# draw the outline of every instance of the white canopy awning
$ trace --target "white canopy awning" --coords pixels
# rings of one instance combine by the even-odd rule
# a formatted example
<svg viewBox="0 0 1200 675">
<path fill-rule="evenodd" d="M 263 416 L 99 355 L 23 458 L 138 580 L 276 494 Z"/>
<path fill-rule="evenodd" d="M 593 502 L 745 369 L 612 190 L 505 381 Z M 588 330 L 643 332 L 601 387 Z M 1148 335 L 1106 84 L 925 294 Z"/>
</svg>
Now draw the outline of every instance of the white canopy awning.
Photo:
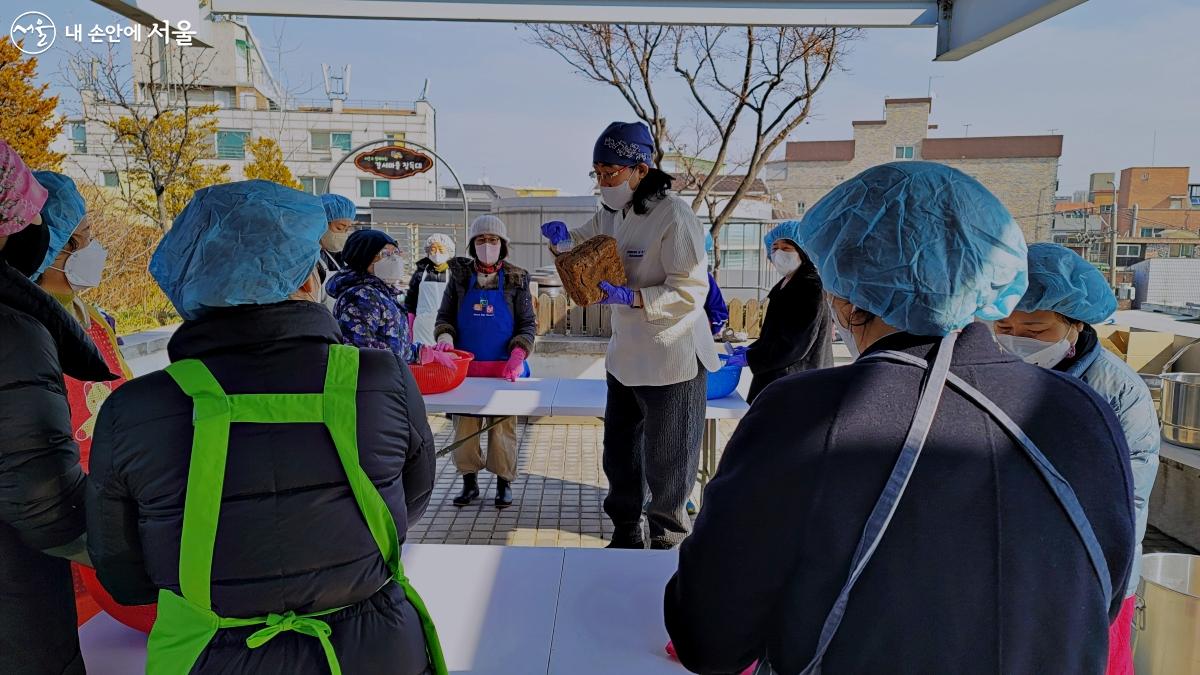
<svg viewBox="0 0 1200 675">
<path fill-rule="evenodd" d="M 132 19 L 148 23 L 154 19 L 177 21 L 182 17 L 197 26 L 202 11 L 223 14 L 348 18 L 507 22 L 524 23 L 624 23 L 733 25 L 790 25 L 937 28 L 936 60 L 958 60 L 1086 1 L 1082 0 L 590 0 L 533 0 L 528 2 L 439 0 L 209 0 L 208 7 L 201 11 L 198 0 L 92 0 Z"/>
</svg>

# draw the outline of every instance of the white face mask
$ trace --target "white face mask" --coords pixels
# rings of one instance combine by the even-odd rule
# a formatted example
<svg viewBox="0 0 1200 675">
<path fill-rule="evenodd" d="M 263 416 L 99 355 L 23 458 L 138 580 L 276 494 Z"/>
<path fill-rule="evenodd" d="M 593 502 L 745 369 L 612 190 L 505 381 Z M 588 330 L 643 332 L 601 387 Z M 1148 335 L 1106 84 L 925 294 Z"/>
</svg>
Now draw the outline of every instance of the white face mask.
<svg viewBox="0 0 1200 675">
<path fill-rule="evenodd" d="M 393 255 L 385 257 L 374 264 L 374 275 L 386 282 L 393 283 L 398 282 L 403 280 L 403 262 L 399 255 Z"/>
<path fill-rule="evenodd" d="M 450 258 L 450 254 L 443 252 L 439 252 L 435 253 L 431 253 L 429 257 L 432 262 L 437 265 L 441 265 L 447 263 Z"/>
<path fill-rule="evenodd" d="M 852 359 L 857 360 L 861 354 L 852 331 L 847 327 L 842 325 L 839 316 L 831 302 L 828 304 L 830 312 L 833 317 L 835 329 L 850 353 Z"/>
<path fill-rule="evenodd" d="M 320 243 L 322 248 L 329 252 L 338 252 L 342 251 L 351 233 L 350 231 L 342 232 L 327 231 L 321 238 Z"/>
<path fill-rule="evenodd" d="M 1000 334 L 994 336 L 997 343 L 1006 351 L 1020 358 L 1027 363 L 1045 368 L 1052 368 L 1062 362 L 1069 354 L 1072 348 L 1071 343 L 1065 338 L 1053 343 L 1044 342 L 1033 338 Z"/>
<path fill-rule="evenodd" d="M 85 247 L 70 254 L 62 268 L 50 268 L 63 272 L 69 284 L 73 290 L 80 291 L 95 287 L 100 284 L 107 257 L 107 251 L 98 241 L 94 240 Z"/>
<path fill-rule="evenodd" d="M 494 265 L 499 261 L 501 246 L 499 243 L 490 243 L 488 244 L 476 244 L 475 248 L 479 261 L 485 265 Z"/>
<path fill-rule="evenodd" d="M 630 175 L 626 180 L 615 186 L 600 186 L 601 198 L 604 205 L 610 209 L 616 211 L 623 210 L 632 201 L 635 189 L 630 186 L 629 181 Z M 631 169 L 631 174 L 635 171 Z"/>
<path fill-rule="evenodd" d="M 799 254 L 795 252 L 783 250 L 776 250 L 771 256 L 771 261 L 774 266 L 780 275 L 785 277 L 799 268 L 801 263 Z"/>
</svg>

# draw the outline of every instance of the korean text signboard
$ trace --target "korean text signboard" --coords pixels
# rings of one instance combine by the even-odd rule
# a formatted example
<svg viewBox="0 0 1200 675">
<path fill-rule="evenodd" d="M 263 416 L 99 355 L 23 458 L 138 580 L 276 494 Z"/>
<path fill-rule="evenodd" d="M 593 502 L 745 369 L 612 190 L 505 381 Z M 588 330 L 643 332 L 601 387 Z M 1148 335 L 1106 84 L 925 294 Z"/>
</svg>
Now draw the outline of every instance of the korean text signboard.
<svg viewBox="0 0 1200 675">
<path fill-rule="evenodd" d="M 434 160 L 426 154 L 407 148 L 399 146 L 385 146 L 356 156 L 354 162 L 355 166 L 362 171 L 388 179 L 402 179 L 429 171 L 434 165 Z"/>
</svg>

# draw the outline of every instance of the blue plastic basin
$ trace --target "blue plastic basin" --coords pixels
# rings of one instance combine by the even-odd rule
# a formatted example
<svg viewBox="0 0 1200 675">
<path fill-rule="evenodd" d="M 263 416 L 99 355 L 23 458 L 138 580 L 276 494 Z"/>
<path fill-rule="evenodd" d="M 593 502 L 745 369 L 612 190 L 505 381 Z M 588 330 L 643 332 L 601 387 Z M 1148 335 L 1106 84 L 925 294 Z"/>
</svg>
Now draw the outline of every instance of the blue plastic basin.
<svg viewBox="0 0 1200 675">
<path fill-rule="evenodd" d="M 725 365 L 716 372 L 707 373 L 707 387 L 706 396 L 707 400 L 712 400 L 724 398 L 730 395 L 736 390 L 741 377 L 742 367 Z M 720 357 L 723 364 L 729 359 L 728 355 L 721 353 Z"/>
</svg>

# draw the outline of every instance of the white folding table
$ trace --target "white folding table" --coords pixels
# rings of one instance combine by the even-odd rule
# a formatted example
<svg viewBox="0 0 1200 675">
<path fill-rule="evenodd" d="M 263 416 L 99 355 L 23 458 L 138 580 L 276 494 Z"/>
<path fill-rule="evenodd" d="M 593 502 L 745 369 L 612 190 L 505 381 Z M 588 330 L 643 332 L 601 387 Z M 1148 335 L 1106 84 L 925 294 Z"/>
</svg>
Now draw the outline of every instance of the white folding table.
<svg viewBox="0 0 1200 675">
<path fill-rule="evenodd" d="M 685 675 L 685 669 L 665 656 L 667 637 L 662 618 L 663 588 L 677 566 L 673 551 L 640 551 L 412 544 L 404 547 L 405 571 L 427 604 L 439 633 L 450 673 L 466 675 L 597 675 L 617 672 L 644 675 Z M 80 644 L 89 675 L 131 675 L 144 672 L 146 637 L 101 613 L 80 628 Z"/>
</svg>

